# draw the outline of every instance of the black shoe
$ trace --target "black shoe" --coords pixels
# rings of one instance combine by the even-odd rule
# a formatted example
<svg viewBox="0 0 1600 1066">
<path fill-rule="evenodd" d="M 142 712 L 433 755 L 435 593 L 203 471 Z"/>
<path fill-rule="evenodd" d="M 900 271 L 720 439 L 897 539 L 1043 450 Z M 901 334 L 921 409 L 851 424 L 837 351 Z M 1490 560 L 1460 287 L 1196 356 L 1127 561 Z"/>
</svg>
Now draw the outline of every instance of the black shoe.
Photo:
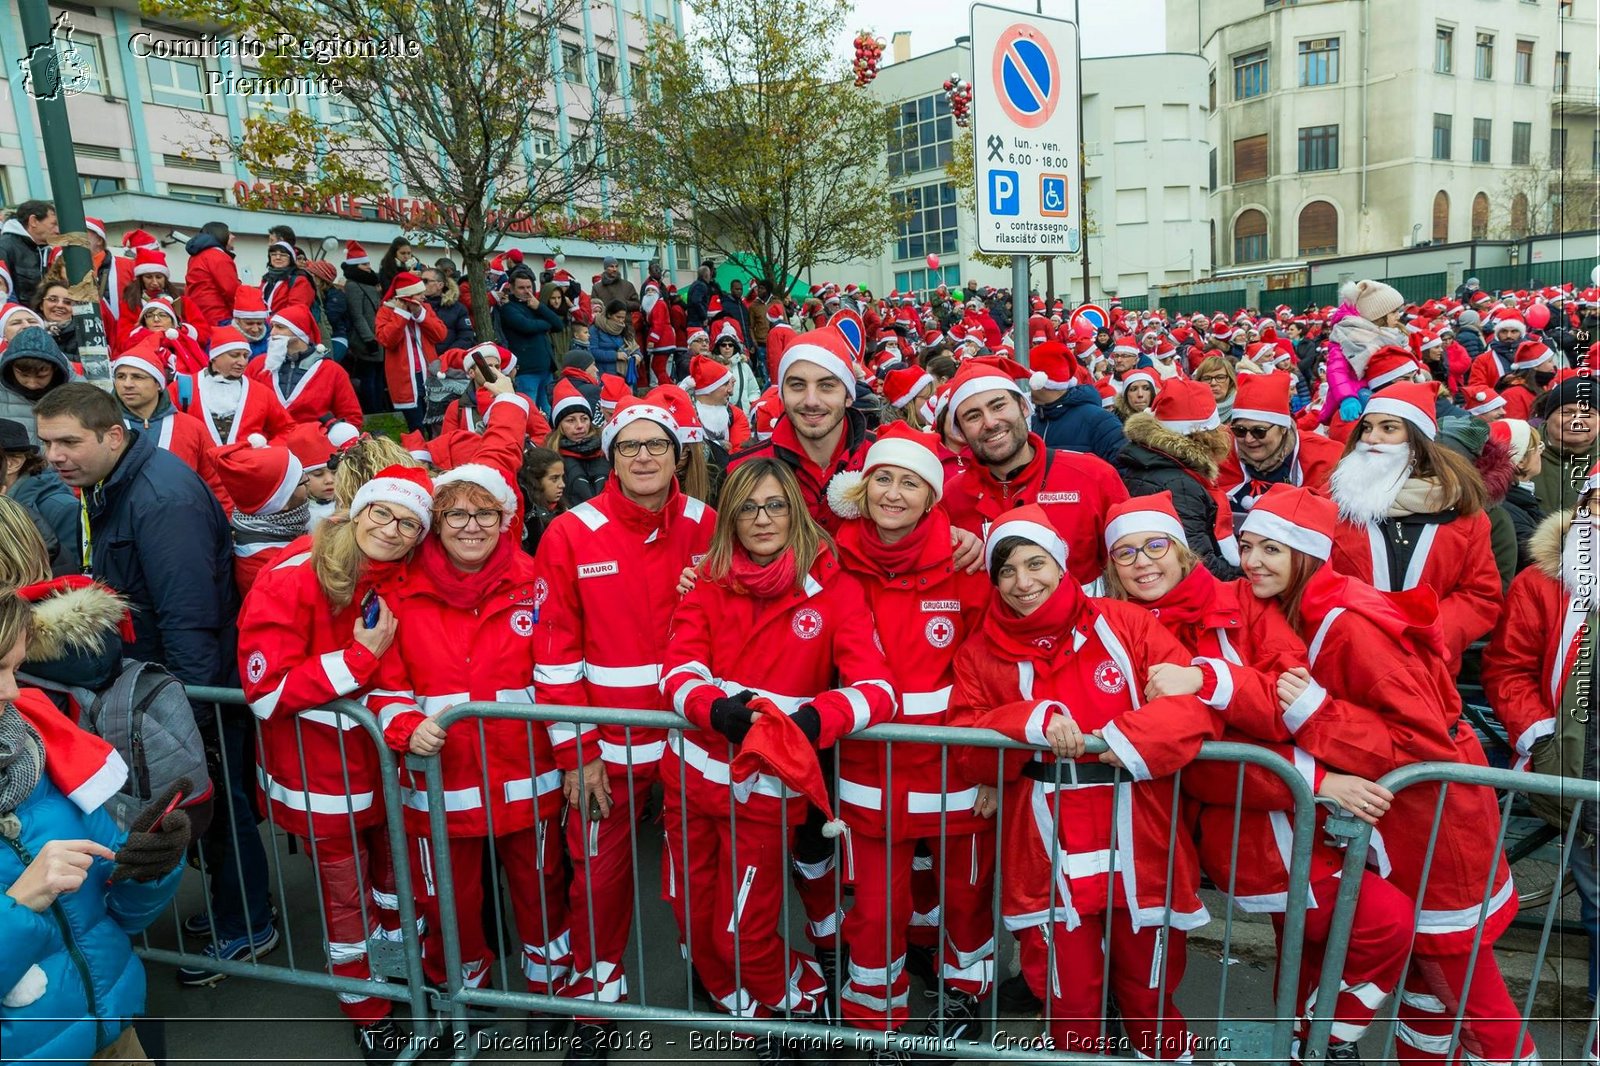
<svg viewBox="0 0 1600 1066">
<path fill-rule="evenodd" d="M 979 1001 L 971 995 L 947 989 L 942 1009 L 931 1014 L 922 1035 L 941 1039 L 968 1040 L 978 1039 L 983 1033 L 983 1023 L 978 1013 Z"/>
<path fill-rule="evenodd" d="M 1036 1016 L 1043 1010 L 1043 1002 L 1032 991 L 1023 975 L 1018 974 L 1000 982 L 997 991 L 997 1000 L 1002 1016 L 1015 1018 Z"/>
<path fill-rule="evenodd" d="M 1360 1056 L 1359 1050 L 1355 1042 L 1330 1040 L 1325 1058 L 1329 1061 L 1337 1061 L 1359 1065 L 1363 1062 Z"/>
<path fill-rule="evenodd" d="M 563 1061 L 574 1066 L 588 1066 L 607 1062 L 613 1029 L 610 1025 L 580 1020 L 575 1026 L 571 1043 Z"/>
<path fill-rule="evenodd" d="M 355 1038 L 367 1066 L 389 1066 L 408 1046 L 408 1039 L 391 1016 L 370 1024 L 356 1027 Z"/>
<path fill-rule="evenodd" d="M 905 957 L 905 970 L 909 976 L 919 979 L 922 983 L 925 997 L 936 997 L 939 979 L 937 954 L 933 946 L 907 943 Z"/>
<path fill-rule="evenodd" d="M 839 974 L 843 947 L 826 948 L 816 948 L 816 958 L 823 975 L 826 988 L 825 998 L 818 1011 L 819 1016 L 828 1021 L 833 1021 L 835 1005 L 839 1002 L 840 983 Z"/>
<path fill-rule="evenodd" d="M 785 1061 L 784 1044 L 778 1037 L 770 1033 L 764 1033 L 754 1039 L 752 1048 L 756 1062 L 765 1066 L 779 1066 Z"/>
</svg>

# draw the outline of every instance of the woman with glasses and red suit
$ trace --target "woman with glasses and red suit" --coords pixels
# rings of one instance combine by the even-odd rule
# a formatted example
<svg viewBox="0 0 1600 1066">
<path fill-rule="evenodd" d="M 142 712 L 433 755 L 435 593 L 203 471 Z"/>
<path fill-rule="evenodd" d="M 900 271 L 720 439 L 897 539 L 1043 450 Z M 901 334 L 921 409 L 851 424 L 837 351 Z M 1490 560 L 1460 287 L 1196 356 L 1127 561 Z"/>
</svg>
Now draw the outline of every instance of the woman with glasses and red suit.
<svg viewBox="0 0 1600 1066">
<path fill-rule="evenodd" d="M 1285 671 L 1307 667 L 1307 649 L 1273 602 L 1254 597 L 1246 581 L 1222 582 L 1192 553 L 1170 495 L 1164 492 L 1119 503 L 1107 516 L 1108 595 L 1147 609 L 1194 657 L 1188 666 L 1159 664 L 1152 668 L 1147 696 L 1197 695 L 1213 722 L 1211 734 L 1227 741 L 1259 744 L 1292 762 L 1317 792 L 1373 825 L 1392 802 L 1391 793 L 1365 779 L 1331 771 L 1294 746 L 1279 701 L 1277 681 Z M 1183 769 L 1182 791 L 1197 804 L 1196 838 L 1201 869 L 1246 912 L 1270 914 L 1280 933 L 1290 877 L 1293 797 L 1276 773 L 1253 766 L 1244 766 L 1244 790 L 1235 833 L 1240 768 L 1233 764 L 1201 761 Z M 1411 900 L 1375 874 L 1364 876 L 1337 1003 L 1330 1058 L 1350 1058 L 1383 999 L 1396 988 L 1413 930 Z M 1316 982 L 1340 879 L 1343 853 L 1318 839 L 1313 847 L 1299 998 L 1302 1008 Z M 1158 718 L 1130 714 L 1119 721 L 1120 737 L 1136 751 L 1168 749 L 1169 724 Z"/>
<path fill-rule="evenodd" d="M 984 549 L 994 590 L 981 629 L 959 650 L 950 724 L 993 729 L 1036 748 L 1006 751 L 1003 762 L 1002 914 L 1020 940 L 1022 973 L 1034 994 L 1045 1001 L 1048 1032 L 1057 1051 L 1096 1053 L 1108 1047 L 1102 1035 L 1105 993 L 1116 999 L 1134 1052 L 1143 1057 L 1189 1061 L 1193 1040 L 1173 998 L 1184 973 L 1186 931 L 1209 920 L 1198 894 L 1199 871 L 1192 837 L 1181 830 L 1173 835 L 1174 786 L 1169 776 L 1211 732 L 1208 714 L 1195 695 L 1145 697 L 1167 670 L 1188 666 L 1193 656 L 1147 611 L 1113 600 L 1087 598 L 1067 574 L 1067 547 L 1042 508 L 1030 505 L 1013 509 L 991 527 Z M 967 749 L 954 757 L 964 777 L 975 784 L 997 785 L 997 753 Z M 1135 751 L 1118 725 L 1142 717 L 1162 724 L 1162 734 Z M 1102 731 L 1112 751 L 1085 757 L 1084 735 Z M 1110 987 L 1102 987 L 1108 942 Z M 1113 841 L 1113 815 L 1123 824 Z"/>
<path fill-rule="evenodd" d="M 826 534 L 810 516 L 796 476 L 781 460 L 754 456 L 733 470 L 723 486 L 716 528 L 697 583 L 678 605 L 669 634 L 662 689 L 696 729 L 672 731 L 660 771 L 666 795 L 664 886 L 695 966 L 711 998 L 727 1011 L 749 1017 L 787 1011 L 810 1014 L 821 1008 L 826 985 L 817 961 L 805 953 L 785 951 L 785 935 L 778 927 L 788 882 L 787 861 L 794 832 L 806 819 L 806 798 L 771 774 L 732 779 L 731 764 L 760 712 L 785 716 L 785 726 L 815 749 L 827 748 L 846 735 L 894 717 L 897 701 L 862 583 L 842 569 Z M 780 1061 L 773 1040 L 756 1045 L 761 1061 Z"/>
<path fill-rule="evenodd" d="M 1259 499 L 1241 528 L 1242 562 L 1253 596 L 1275 602 L 1308 647 L 1309 673 L 1292 669 L 1278 678 L 1279 705 L 1296 744 L 1322 762 L 1372 780 L 1411 762 L 1487 765 L 1475 732 L 1461 721 L 1461 703 L 1448 657 L 1438 598 L 1428 586 L 1387 594 L 1326 564 L 1336 549 L 1337 505 L 1305 489 L 1276 486 Z M 1522 1020 L 1498 969 L 1492 945 L 1517 914 L 1516 891 L 1494 833 L 1498 812 L 1493 791 L 1484 786 L 1423 784 L 1397 791 L 1372 839 L 1374 858 L 1391 883 L 1420 902 L 1415 941 L 1399 1007 L 1398 1051 L 1403 1062 L 1440 1062 L 1450 1053 L 1456 1013 L 1465 1007 L 1459 1038 L 1469 1058 L 1506 1063 L 1536 1061 L 1532 1039 L 1516 1043 Z M 1377 397 L 1368 405 L 1362 422 L 1373 415 Z"/>
<path fill-rule="evenodd" d="M 928 845 L 934 875 L 943 883 L 943 943 L 936 966 L 945 989 L 942 1017 L 931 1019 L 928 1034 L 971 1039 L 979 1035 L 978 1002 L 993 981 L 993 932 L 990 907 L 993 884 L 995 791 L 959 780 L 937 745 L 845 741 L 840 744 L 838 798 L 841 814 L 852 828 L 845 842 L 845 874 L 855 885 L 854 904 L 842 926 L 849 949 L 849 976 L 840 993 L 843 1017 L 856 1027 L 897 1029 L 908 1021 L 907 925 L 913 914 L 913 865 L 919 842 Z M 946 725 L 957 651 L 980 624 L 991 592 L 985 577 L 955 568 L 949 520 L 939 505 L 945 480 L 936 437 L 898 421 L 883 428 L 866 454 L 862 473 L 834 507 L 848 518 L 836 537 L 841 564 L 863 584 L 901 703 L 901 719 L 911 725 Z"/>
<path fill-rule="evenodd" d="M 567 972 L 570 957 L 566 880 L 560 825 L 562 776 L 554 760 L 547 723 L 476 717 L 441 728 L 434 718 L 454 705 L 475 701 L 532 704 L 536 614 L 534 565 L 511 532 L 519 506 L 508 477 L 494 467 L 467 463 L 438 476 L 430 521 L 436 535 L 424 538 L 393 605 L 400 632 L 366 701 L 380 719 L 389 746 L 400 753 L 440 757 L 464 985 L 482 986 L 495 955 L 482 921 L 484 895 L 499 891 L 478 876 L 490 838 L 507 876 L 528 991 L 552 995 Z M 445 980 L 441 919 L 429 822 L 429 800 L 422 772 L 402 769 L 400 783 L 419 908 L 425 916 L 424 965 L 431 980 Z"/>
<path fill-rule="evenodd" d="M 318 528 L 309 550 L 288 556 L 258 575 L 239 617 L 239 661 L 245 695 L 258 722 L 257 780 L 275 827 L 309 841 L 322 902 L 330 970 L 334 975 L 366 979 L 370 976 L 366 950 L 369 938 L 400 939 L 392 859 L 386 828 L 377 755 L 356 720 L 320 709 L 337 698 L 359 699 L 374 686 L 381 662 L 395 640 L 398 622 L 391 609 L 404 577 L 404 563 L 424 537 L 430 523 L 433 485 L 416 465 L 387 467 L 360 487 L 351 500 L 348 519 L 329 519 Z M 403 1050 L 404 1037 L 393 1021 L 391 1000 L 340 994 L 340 1009 L 358 1025 L 357 1038 L 367 1063 L 390 1062 Z"/>
</svg>

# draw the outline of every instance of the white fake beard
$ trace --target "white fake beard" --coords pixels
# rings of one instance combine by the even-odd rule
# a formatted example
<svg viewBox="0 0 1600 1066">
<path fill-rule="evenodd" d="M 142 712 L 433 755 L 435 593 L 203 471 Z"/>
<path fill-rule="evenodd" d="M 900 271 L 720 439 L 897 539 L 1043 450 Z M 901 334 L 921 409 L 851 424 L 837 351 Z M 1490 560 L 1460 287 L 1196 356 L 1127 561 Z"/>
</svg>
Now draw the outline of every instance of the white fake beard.
<svg viewBox="0 0 1600 1066">
<path fill-rule="evenodd" d="M 1353 451 L 1339 461 L 1330 479 L 1330 493 L 1343 518 L 1359 524 L 1369 524 L 1383 519 L 1397 498 L 1411 471 L 1412 463 L 1409 443 L 1377 445 L 1358 443 Z"/>
<path fill-rule="evenodd" d="M 1593 599 L 1597 591 L 1597 581 L 1600 577 L 1600 527 L 1595 524 L 1594 519 L 1581 516 L 1574 520 L 1564 540 L 1562 556 L 1562 580 L 1570 596 L 1587 599 L 1592 609 Z"/>
<path fill-rule="evenodd" d="M 281 336 L 269 337 L 265 358 L 265 367 L 269 373 L 275 374 L 288 358 L 288 338 Z"/>
<path fill-rule="evenodd" d="M 723 442 L 728 440 L 731 417 L 728 406 L 722 405 L 709 405 L 697 402 L 696 409 L 702 425 L 708 436 Z"/>
</svg>

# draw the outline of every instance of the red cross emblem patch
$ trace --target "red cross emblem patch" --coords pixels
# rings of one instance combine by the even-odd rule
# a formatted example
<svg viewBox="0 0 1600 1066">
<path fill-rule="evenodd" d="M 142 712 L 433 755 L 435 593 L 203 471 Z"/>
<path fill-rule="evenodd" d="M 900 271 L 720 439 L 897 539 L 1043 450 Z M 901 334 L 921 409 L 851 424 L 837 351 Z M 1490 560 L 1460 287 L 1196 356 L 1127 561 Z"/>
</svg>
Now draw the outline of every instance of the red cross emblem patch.
<svg viewBox="0 0 1600 1066">
<path fill-rule="evenodd" d="M 1106 660 L 1097 666 L 1094 672 L 1094 682 L 1101 691 L 1112 694 L 1122 691 L 1126 688 L 1126 680 L 1121 669 L 1110 660 Z"/>
<path fill-rule="evenodd" d="M 819 612 L 812 608 L 806 607 L 796 611 L 792 617 L 791 626 L 795 635 L 804 640 L 814 639 L 821 634 L 823 627 L 823 619 Z"/>
<path fill-rule="evenodd" d="M 925 626 L 925 636 L 929 644 L 935 648 L 945 648 L 951 644 L 955 635 L 955 626 L 952 620 L 947 616 L 939 615 L 930 619 Z"/>
</svg>

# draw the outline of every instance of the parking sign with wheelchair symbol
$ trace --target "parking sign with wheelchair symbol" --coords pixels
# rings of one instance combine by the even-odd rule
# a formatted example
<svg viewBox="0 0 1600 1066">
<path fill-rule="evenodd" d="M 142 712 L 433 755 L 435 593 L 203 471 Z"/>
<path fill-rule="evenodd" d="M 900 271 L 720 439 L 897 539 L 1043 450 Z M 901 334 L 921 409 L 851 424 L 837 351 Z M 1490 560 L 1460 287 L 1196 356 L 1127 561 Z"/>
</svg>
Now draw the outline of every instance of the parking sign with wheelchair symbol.
<svg viewBox="0 0 1600 1066">
<path fill-rule="evenodd" d="M 1070 213 L 1067 195 L 1068 184 L 1066 175 L 1045 173 L 1040 175 L 1040 214 L 1046 217 L 1066 217 Z"/>
</svg>

